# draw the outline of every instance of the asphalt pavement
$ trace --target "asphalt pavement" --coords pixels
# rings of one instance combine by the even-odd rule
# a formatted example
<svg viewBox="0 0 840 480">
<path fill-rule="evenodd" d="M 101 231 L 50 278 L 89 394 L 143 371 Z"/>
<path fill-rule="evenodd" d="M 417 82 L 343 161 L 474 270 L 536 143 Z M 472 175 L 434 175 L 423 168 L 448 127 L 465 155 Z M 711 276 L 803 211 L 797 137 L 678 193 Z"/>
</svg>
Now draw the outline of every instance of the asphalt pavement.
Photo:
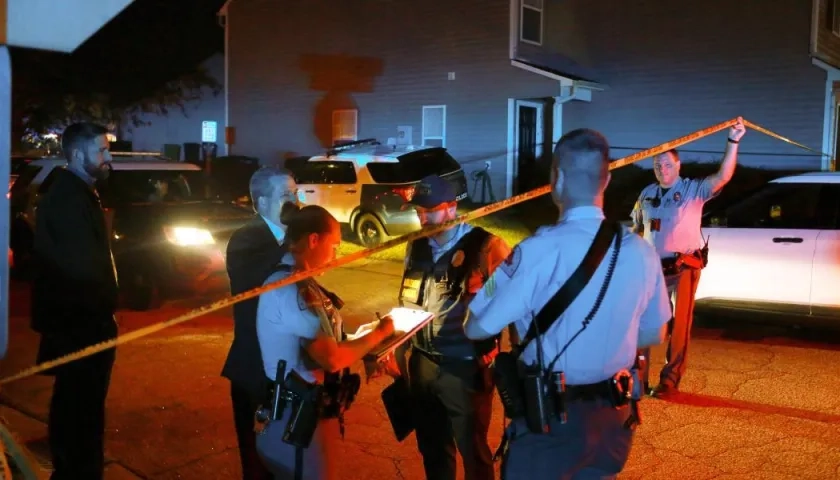
<svg viewBox="0 0 840 480">
<path fill-rule="evenodd" d="M 642 401 L 643 423 L 637 430 L 632 455 L 620 479 L 840 479 L 840 365 L 837 361 L 840 335 L 829 331 L 810 336 L 784 329 L 741 327 L 733 323 L 695 328 L 687 375 L 680 395 L 668 401 L 649 399 Z M 108 479 L 177 479 L 240 478 L 227 381 L 219 376 L 231 337 L 231 316 L 224 310 L 119 347 L 108 403 L 107 436 Z M 424 479 L 413 435 L 401 443 L 395 441 L 378 395 L 389 381 L 380 377 L 363 386 L 356 404 L 347 415 L 347 431 L 341 454 L 333 460 L 347 466 L 345 479 Z M 394 306 L 399 282 L 399 263 L 365 261 L 325 274 L 321 280 L 345 299 L 344 318 L 351 328 Z M 45 423 L 52 379 L 38 375 L 6 386 L 0 392 L 0 416 L 37 458 L 48 464 Z M 26 288 L 13 284 L 10 352 L 0 365 L 0 377 L 14 373 L 33 364 L 38 337 L 28 329 Z M 120 333 L 169 318 L 201 304 L 199 300 L 172 302 L 152 313 L 119 312 Z M 496 402 L 490 436 L 491 447 L 497 446 L 503 424 L 500 405 Z M 654 349 L 654 378 L 664 355 L 664 348 Z"/>
</svg>

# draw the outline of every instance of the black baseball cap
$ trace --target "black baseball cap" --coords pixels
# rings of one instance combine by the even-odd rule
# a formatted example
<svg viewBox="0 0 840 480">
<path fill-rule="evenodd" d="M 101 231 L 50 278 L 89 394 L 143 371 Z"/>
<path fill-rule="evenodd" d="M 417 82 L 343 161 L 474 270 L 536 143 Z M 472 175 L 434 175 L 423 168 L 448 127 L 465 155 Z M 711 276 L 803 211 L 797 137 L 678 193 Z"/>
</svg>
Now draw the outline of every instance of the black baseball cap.
<svg viewBox="0 0 840 480">
<path fill-rule="evenodd" d="M 430 209 L 445 203 L 456 202 L 457 196 L 453 187 L 448 181 L 437 175 L 430 175 L 422 179 L 415 187 L 415 191 L 410 204 L 424 208 Z"/>
</svg>

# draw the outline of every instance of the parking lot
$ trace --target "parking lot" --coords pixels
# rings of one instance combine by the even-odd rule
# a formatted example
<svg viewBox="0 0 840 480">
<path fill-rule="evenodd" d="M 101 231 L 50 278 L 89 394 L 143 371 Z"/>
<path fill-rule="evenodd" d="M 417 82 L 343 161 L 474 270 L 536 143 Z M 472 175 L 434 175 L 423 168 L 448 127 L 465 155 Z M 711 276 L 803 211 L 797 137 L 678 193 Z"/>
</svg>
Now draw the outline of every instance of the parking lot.
<svg viewBox="0 0 840 480">
<path fill-rule="evenodd" d="M 648 398 L 642 403 L 644 422 L 639 428 L 630 460 L 621 479 L 689 478 L 694 479 L 821 479 L 840 478 L 840 367 L 836 360 L 840 336 L 831 332 L 806 333 L 776 328 L 744 327 L 719 323 L 695 328 L 689 371 L 683 385 L 684 394 L 667 402 Z M 107 455 L 110 460 L 107 478 L 187 479 L 238 478 L 239 468 L 227 380 L 218 376 L 232 335 L 228 312 L 219 312 L 120 347 L 108 401 Z M 380 377 L 363 386 L 359 399 L 347 416 L 348 427 L 342 455 L 333 461 L 352 464 L 344 479 L 424 478 L 413 436 L 398 444 L 392 434 L 378 395 L 388 381 Z M 350 328 L 370 318 L 371 312 L 392 307 L 400 277 L 398 263 L 368 260 L 325 274 L 323 284 L 341 294 L 347 304 L 343 312 Z M 0 414 L 34 453 L 46 461 L 46 420 L 51 379 L 39 376 L 4 386 Z M 12 284 L 13 303 L 10 352 L 0 369 L 4 376 L 33 364 L 37 337 L 27 328 L 27 290 L 22 284 Z M 121 333 L 176 315 L 202 302 L 172 302 L 153 312 L 119 312 Z M 497 402 L 490 437 L 492 447 L 497 445 L 503 423 Z M 663 348 L 655 350 L 655 359 L 662 360 Z"/>
</svg>

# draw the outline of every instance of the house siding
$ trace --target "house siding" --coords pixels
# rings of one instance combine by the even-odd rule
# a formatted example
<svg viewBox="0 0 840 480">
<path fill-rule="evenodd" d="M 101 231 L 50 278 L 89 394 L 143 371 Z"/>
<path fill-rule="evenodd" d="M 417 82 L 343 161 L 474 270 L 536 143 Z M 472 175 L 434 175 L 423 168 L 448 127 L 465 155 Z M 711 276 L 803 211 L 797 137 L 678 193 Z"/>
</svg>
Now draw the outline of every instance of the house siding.
<svg viewBox="0 0 840 480">
<path fill-rule="evenodd" d="M 163 144 L 178 144 L 182 146 L 181 154 L 183 158 L 183 143 L 201 142 L 202 126 L 202 121 L 215 121 L 217 125 L 217 151 L 220 156 L 223 152 L 224 140 L 224 98 L 222 94 L 214 95 L 211 89 L 204 88 L 200 99 L 185 103 L 184 113 L 177 108 L 170 108 L 168 116 L 147 114 L 138 117 L 145 124 L 138 126 L 132 126 L 130 121 L 126 122 L 124 140 L 131 140 L 133 151 L 163 152 Z M 222 85 L 224 77 L 224 56 L 219 54 L 211 57 L 202 64 L 209 74 Z"/>
<path fill-rule="evenodd" d="M 396 135 L 398 126 L 411 126 L 415 145 L 421 144 L 422 105 L 446 105 L 446 147 L 460 161 L 468 174 L 491 160 L 491 178 L 497 199 L 504 196 L 506 176 L 508 98 L 549 97 L 557 94 L 558 82 L 510 66 L 509 53 L 509 2 L 496 0 L 428 0 L 421 2 L 395 2 L 379 0 L 329 3 L 330 9 L 323 8 L 324 2 L 257 0 L 237 0 L 228 5 L 229 44 L 229 123 L 236 128 L 236 142 L 231 152 L 256 156 L 264 163 L 278 162 L 290 154 L 317 154 L 330 143 L 331 111 L 346 108 L 358 108 L 358 138 L 376 138 L 383 142 Z M 455 72 L 456 80 L 448 80 L 448 72 Z"/>
<path fill-rule="evenodd" d="M 832 0 L 813 0 L 813 4 L 817 9 L 816 15 L 813 19 L 812 32 L 815 42 L 812 46 L 812 54 L 817 58 L 835 67 L 840 67 L 840 36 L 835 35 L 830 27 L 831 23 L 830 17 Z"/>
<path fill-rule="evenodd" d="M 592 103 L 570 102 L 564 106 L 563 131 L 588 126 L 602 131 L 612 144 L 614 157 L 624 156 L 740 115 L 752 122 L 818 150 L 822 143 L 826 77 L 824 71 L 812 65 L 809 53 L 811 6 L 800 0 L 779 0 L 771 3 L 762 0 L 686 2 L 651 0 L 628 2 L 591 2 L 584 0 L 566 0 L 562 6 L 568 16 L 586 32 L 588 54 L 609 81 L 609 90 L 594 93 Z M 820 157 L 755 131 L 749 131 L 741 145 L 740 164 L 771 168 L 820 168 Z M 725 131 L 685 145 L 682 150 L 683 160 L 710 161 L 719 159 L 725 146 Z M 649 159 L 639 165 L 650 166 Z"/>
</svg>

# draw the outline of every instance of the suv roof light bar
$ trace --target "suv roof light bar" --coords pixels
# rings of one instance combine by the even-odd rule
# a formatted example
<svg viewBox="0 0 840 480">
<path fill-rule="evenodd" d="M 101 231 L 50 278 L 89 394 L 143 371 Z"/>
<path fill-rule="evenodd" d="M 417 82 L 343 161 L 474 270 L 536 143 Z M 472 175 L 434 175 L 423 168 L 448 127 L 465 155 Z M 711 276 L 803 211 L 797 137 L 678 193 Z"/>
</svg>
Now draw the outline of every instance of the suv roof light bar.
<svg viewBox="0 0 840 480">
<path fill-rule="evenodd" d="M 349 150 L 363 146 L 371 146 L 380 145 L 380 143 L 376 138 L 372 138 L 354 141 L 344 142 L 340 144 L 336 145 L 331 148 L 327 150 L 326 156 L 328 157 L 344 151 Z"/>
</svg>

